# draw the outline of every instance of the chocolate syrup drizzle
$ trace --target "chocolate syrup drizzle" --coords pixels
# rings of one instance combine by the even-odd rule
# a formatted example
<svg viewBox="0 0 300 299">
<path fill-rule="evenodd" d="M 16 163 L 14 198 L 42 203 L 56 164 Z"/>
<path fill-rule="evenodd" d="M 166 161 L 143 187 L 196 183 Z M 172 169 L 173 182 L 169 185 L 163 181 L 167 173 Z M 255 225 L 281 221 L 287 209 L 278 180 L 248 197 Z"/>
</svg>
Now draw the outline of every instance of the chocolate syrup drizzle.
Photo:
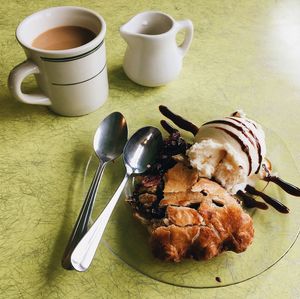
<svg viewBox="0 0 300 299">
<path fill-rule="evenodd" d="M 264 203 L 256 200 L 252 197 L 246 193 L 240 190 L 237 193 L 237 194 L 241 199 L 246 207 L 249 208 L 257 208 L 265 210 L 268 209 L 268 206 Z"/>
<path fill-rule="evenodd" d="M 291 184 L 276 176 L 273 176 L 269 175 L 271 176 L 266 176 L 264 179 L 265 181 L 272 182 L 276 184 L 289 194 L 293 195 L 294 196 L 300 197 L 300 188 L 297 187 L 292 184 Z"/>
<path fill-rule="evenodd" d="M 258 152 L 258 167 L 254 174 L 256 174 L 258 173 L 261 165 L 262 159 L 263 158 L 261 152 L 261 146 L 258 138 L 257 137 L 250 128 L 247 127 L 244 123 L 237 119 L 232 117 L 230 117 L 228 118 L 236 122 L 241 124 L 241 125 L 247 129 L 254 139 L 255 139 Z M 246 121 L 250 122 L 257 130 L 257 126 L 252 122 L 248 120 Z"/>
<path fill-rule="evenodd" d="M 220 277 L 215 277 L 215 280 L 220 283 L 222 282 Z"/>
<path fill-rule="evenodd" d="M 171 135 L 175 133 L 179 133 L 179 131 L 171 126 L 169 123 L 164 120 L 161 120 L 161 125 L 166 131 L 168 133 Z"/>
<path fill-rule="evenodd" d="M 288 212 L 289 214 L 289 208 L 277 200 L 267 195 L 262 192 L 257 190 L 253 187 L 249 185 L 247 185 L 245 189 L 248 192 L 253 195 L 255 195 L 259 196 L 267 203 L 277 210 L 278 212 L 287 214 Z"/>
<path fill-rule="evenodd" d="M 203 125 L 214 124 L 224 124 L 232 127 L 241 132 L 250 142 L 254 147 L 255 145 L 255 144 L 251 138 L 246 134 L 245 130 L 241 127 L 229 121 L 225 120 L 215 120 L 204 123 Z M 249 130 L 242 122 L 238 122 L 241 124 L 249 131 Z M 236 119 L 230 118 L 231 120 L 235 120 Z M 253 137 L 253 134 L 250 135 Z"/>
<path fill-rule="evenodd" d="M 198 127 L 192 123 L 186 120 L 180 116 L 175 114 L 169 110 L 166 106 L 160 105 L 159 108 L 160 112 L 166 117 L 171 120 L 171 121 L 182 129 L 192 133 L 195 136 L 198 132 Z"/>
</svg>

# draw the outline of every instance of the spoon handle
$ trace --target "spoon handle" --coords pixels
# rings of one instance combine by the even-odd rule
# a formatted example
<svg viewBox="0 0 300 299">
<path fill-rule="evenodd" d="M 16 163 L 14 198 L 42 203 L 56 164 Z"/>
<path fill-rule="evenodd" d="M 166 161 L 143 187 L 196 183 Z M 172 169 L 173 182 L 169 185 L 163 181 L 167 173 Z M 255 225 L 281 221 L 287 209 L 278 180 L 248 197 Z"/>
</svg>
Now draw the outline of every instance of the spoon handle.
<svg viewBox="0 0 300 299">
<path fill-rule="evenodd" d="M 108 204 L 89 230 L 81 240 L 76 247 L 73 252 L 71 256 L 71 262 L 76 271 L 86 271 L 91 263 L 103 234 L 106 226 L 115 206 L 116 205 L 123 190 L 130 175 L 127 173 L 124 178 L 117 190 Z"/>
<path fill-rule="evenodd" d="M 74 249 L 82 238 L 86 233 L 88 229 L 88 224 L 93 208 L 101 178 L 102 178 L 103 172 L 107 163 L 100 161 L 86 196 L 85 200 L 78 217 L 72 233 L 69 240 L 64 253 L 62 261 L 62 265 L 65 269 L 70 270 L 74 269 L 71 263 L 71 255 Z"/>
</svg>

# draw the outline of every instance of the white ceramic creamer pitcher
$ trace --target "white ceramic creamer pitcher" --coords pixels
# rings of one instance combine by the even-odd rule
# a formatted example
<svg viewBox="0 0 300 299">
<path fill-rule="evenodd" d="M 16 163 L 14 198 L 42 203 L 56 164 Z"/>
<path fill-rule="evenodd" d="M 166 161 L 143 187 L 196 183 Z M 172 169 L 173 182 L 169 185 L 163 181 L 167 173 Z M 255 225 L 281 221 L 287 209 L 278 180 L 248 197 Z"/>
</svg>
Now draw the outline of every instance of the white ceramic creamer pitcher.
<svg viewBox="0 0 300 299">
<path fill-rule="evenodd" d="M 193 23 L 189 20 L 176 21 L 170 16 L 161 12 L 151 11 L 147 11 L 134 16 L 131 20 L 120 28 L 120 35 L 124 38 L 128 45 L 124 59 L 123 67 L 126 74 L 131 80 L 141 85 L 152 87 L 163 85 L 175 79 L 181 71 L 183 58 L 187 52 L 191 43 L 193 36 Z M 181 45 L 177 46 L 176 35 L 180 30 L 185 30 L 185 38 Z"/>
</svg>

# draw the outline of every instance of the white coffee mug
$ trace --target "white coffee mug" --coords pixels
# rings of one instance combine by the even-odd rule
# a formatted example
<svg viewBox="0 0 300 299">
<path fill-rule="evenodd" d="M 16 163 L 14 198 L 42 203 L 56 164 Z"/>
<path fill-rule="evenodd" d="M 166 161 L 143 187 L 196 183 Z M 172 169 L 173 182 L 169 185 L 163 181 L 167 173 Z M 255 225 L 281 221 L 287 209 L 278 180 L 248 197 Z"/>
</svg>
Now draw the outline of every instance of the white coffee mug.
<svg viewBox="0 0 300 299">
<path fill-rule="evenodd" d="M 76 116 L 88 114 L 101 106 L 106 100 L 108 96 L 108 86 L 105 44 L 104 39 L 106 31 L 106 25 L 104 19 L 96 13 L 90 10 L 79 7 L 64 6 L 62 7 L 53 7 L 34 13 L 21 22 L 16 31 L 16 38 L 23 48 L 28 59 L 14 68 L 11 72 L 8 81 L 9 87 L 14 97 L 18 100 L 28 104 L 45 105 L 58 114 L 68 116 Z M 89 42 L 79 47 L 63 50 L 46 50 L 37 48 L 32 46 L 34 39 L 44 32 L 60 26 L 79 26 L 90 30 L 95 33 L 96 37 Z M 43 94 L 26 94 L 22 92 L 21 86 L 22 82 L 30 74 L 34 74 L 38 85 Z"/>
</svg>

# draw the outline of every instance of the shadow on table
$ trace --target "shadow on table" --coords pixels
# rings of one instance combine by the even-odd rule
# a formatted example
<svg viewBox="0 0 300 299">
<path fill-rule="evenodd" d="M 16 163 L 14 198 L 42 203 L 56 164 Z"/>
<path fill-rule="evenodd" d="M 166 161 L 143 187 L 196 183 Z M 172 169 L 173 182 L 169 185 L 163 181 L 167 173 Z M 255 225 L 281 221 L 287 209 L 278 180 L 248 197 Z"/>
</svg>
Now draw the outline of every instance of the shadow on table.
<svg viewBox="0 0 300 299">
<path fill-rule="evenodd" d="M 110 90 L 115 90 L 124 92 L 137 96 L 148 94 L 154 94 L 160 92 L 161 88 L 165 88 L 163 87 L 146 87 L 135 83 L 128 78 L 123 69 L 122 65 L 118 65 L 108 70 L 109 86 Z"/>
<path fill-rule="evenodd" d="M 77 152 L 73 159 L 74 159 L 73 163 L 74 167 L 71 174 L 72 179 L 70 184 L 68 193 L 68 197 L 65 203 L 64 214 L 63 220 L 60 224 L 60 229 L 57 235 L 49 260 L 49 262 L 45 276 L 46 276 L 46 281 L 50 282 L 57 278 L 57 276 L 61 275 L 64 271 L 61 264 L 63 255 L 71 234 L 72 230 L 74 226 L 82 204 L 83 202 L 83 179 L 85 167 L 88 160 L 91 154 L 89 150 L 82 150 Z"/>
<path fill-rule="evenodd" d="M 0 95 L 0 105 L 1 103 L 0 116 L 1 120 L 19 120 L 25 118 L 25 119 L 37 117 L 50 114 L 56 117 L 54 113 L 49 111 L 49 110 L 46 106 L 36 105 L 31 105 L 19 102 L 12 96 L 8 88 L 7 84 L 3 85 L 5 86 L 1 86 Z M 33 76 L 28 76 L 30 77 L 26 78 L 22 84 L 22 91 L 25 93 L 31 94 L 38 93 L 42 93 L 37 86 L 35 80 Z"/>
</svg>

